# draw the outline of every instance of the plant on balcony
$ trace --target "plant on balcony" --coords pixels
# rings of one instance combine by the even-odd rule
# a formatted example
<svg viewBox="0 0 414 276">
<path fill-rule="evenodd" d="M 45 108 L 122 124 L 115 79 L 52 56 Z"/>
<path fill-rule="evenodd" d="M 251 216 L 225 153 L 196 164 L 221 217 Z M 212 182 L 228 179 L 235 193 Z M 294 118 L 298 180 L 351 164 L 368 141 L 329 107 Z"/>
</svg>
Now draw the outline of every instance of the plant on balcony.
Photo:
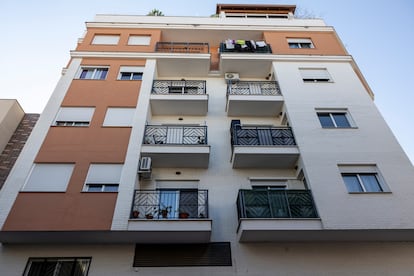
<svg viewBox="0 0 414 276">
<path fill-rule="evenodd" d="M 179 214 L 179 218 L 182 219 L 187 219 L 189 217 L 189 213 L 184 211 L 182 211 L 180 210 Z"/>
<path fill-rule="evenodd" d="M 132 215 L 133 218 L 138 218 L 140 213 L 138 210 L 133 210 Z"/>
<path fill-rule="evenodd" d="M 166 206 L 164 205 L 155 212 L 162 216 L 162 218 L 167 218 L 169 213 L 172 211 L 172 206 Z"/>
</svg>

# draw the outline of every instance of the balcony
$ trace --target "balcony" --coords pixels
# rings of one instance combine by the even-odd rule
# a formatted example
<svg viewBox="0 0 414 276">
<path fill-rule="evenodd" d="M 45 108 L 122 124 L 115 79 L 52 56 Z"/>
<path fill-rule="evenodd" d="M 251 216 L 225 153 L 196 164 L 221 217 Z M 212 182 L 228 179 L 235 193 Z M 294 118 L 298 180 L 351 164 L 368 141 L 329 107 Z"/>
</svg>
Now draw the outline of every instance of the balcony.
<svg viewBox="0 0 414 276">
<path fill-rule="evenodd" d="M 256 41 L 250 40 L 230 40 L 228 39 L 221 43 L 219 48 L 220 54 L 220 68 L 222 72 L 236 72 L 245 78 L 263 78 L 268 75 L 271 70 L 273 58 L 272 51 L 270 44 L 260 40 Z"/>
<path fill-rule="evenodd" d="M 238 233 L 240 242 L 275 241 L 287 241 L 288 239 L 295 240 L 295 239 L 306 240 L 306 231 L 314 231 L 321 230 L 322 226 L 315 207 L 312 195 L 310 190 L 240 190 L 237 199 L 237 206 L 239 222 Z"/>
<path fill-rule="evenodd" d="M 233 120 L 231 128 L 232 157 L 233 163 L 233 168 L 262 168 L 285 169 L 294 168 L 299 156 L 299 152 L 292 132 L 289 127 L 246 126 L 241 126 L 239 120 Z"/>
<path fill-rule="evenodd" d="M 172 125 L 147 125 L 145 130 L 144 139 L 141 151 L 141 157 L 152 157 L 152 166 L 157 168 L 165 167 L 173 168 L 175 167 L 198 168 L 208 168 L 210 149 L 207 142 L 207 126 L 182 126 Z"/>
<path fill-rule="evenodd" d="M 202 42 L 157 42 L 155 49 L 157 56 L 157 70 L 158 76 L 181 77 L 181 76 L 194 77 L 207 75 L 210 69 L 210 48 L 208 43 Z"/>
<path fill-rule="evenodd" d="M 132 204 L 131 215 L 128 226 L 128 230 L 140 232 L 141 243 L 196 243 L 209 242 L 210 238 L 212 224 L 208 212 L 208 190 L 184 189 L 178 190 L 136 190 L 134 196 Z"/>
<path fill-rule="evenodd" d="M 284 101 L 278 83 L 274 81 L 238 81 L 233 83 L 229 81 L 227 88 L 227 112 L 228 116 L 278 116 L 282 109 Z"/>
<path fill-rule="evenodd" d="M 202 80 L 154 80 L 150 100 L 152 115 L 188 115 L 199 116 L 206 115 L 208 108 L 208 96 L 206 93 L 206 81 Z"/>
</svg>

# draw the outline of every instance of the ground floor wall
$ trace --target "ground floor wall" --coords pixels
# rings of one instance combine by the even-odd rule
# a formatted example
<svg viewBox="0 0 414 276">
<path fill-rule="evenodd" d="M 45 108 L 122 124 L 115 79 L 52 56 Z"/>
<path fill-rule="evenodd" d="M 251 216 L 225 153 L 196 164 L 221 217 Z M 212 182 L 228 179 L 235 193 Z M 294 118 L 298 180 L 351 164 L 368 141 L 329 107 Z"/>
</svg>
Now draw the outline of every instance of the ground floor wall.
<svg viewBox="0 0 414 276">
<path fill-rule="evenodd" d="M 92 257 L 88 276 L 103 276 L 108 275 L 127 276 L 138 275 L 142 276 L 163 275 L 175 276 L 182 275 L 196 275 L 200 276 L 209 275 L 253 276 L 280 275 L 412 275 L 414 270 L 414 242 L 382 243 L 377 242 L 365 243 L 357 243 L 342 243 L 232 243 L 232 266 L 218 267 L 133 267 L 135 245 L 0 245 L 0 275 L 15 276 L 23 274 L 28 258 L 33 257 Z"/>
</svg>

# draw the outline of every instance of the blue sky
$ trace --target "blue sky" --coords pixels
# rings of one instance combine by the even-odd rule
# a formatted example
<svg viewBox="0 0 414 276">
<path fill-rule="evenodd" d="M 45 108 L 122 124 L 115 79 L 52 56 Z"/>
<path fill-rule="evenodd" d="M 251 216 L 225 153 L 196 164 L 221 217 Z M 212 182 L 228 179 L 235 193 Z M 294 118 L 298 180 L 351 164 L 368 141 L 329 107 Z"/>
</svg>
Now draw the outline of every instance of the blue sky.
<svg viewBox="0 0 414 276">
<path fill-rule="evenodd" d="M 208 16 L 215 13 L 216 3 L 265 4 L 296 4 L 300 10 L 324 19 L 327 24 L 334 27 L 348 51 L 354 58 L 375 94 L 375 102 L 387 122 L 414 164 L 414 109 L 412 105 L 414 98 L 411 80 L 413 73 L 411 65 L 414 61 L 414 53 L 412 49 L 414 44 L 414 1 L 408 0 L 379 1 L 375 0 L 350 0 L 344 1 L 322 0 L 279 0 L 267 1 L 223 0 L 219 1 L 203 0 L 82 0 L 63 1 L 41 0 L 0 0 L 0 10 L 2 21 L 0 29 L 3 36 L 0 48 L 2 54 L 0 70 L 0 98 L 13 98 L 18 100 L 26 112 L 41 113 L 60 77 L 61 70 L 69 62 L 69 51 L 74 49 L 78 38 L 83 35 L 86 21 L 92 21 L 95 14 L 123 14 L 144 15 L 154 8 L 161 10 L 167 16 Z"/>
</svg>

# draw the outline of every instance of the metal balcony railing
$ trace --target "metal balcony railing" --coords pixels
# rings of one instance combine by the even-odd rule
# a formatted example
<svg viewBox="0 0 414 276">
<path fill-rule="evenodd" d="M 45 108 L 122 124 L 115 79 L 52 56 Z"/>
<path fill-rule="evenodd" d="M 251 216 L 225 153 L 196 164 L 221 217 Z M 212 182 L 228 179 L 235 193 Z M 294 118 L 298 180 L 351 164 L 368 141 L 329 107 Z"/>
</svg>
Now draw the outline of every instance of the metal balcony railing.
<svg viewBox="0 0 414 276">
<path fill-rule="evenodd" d="M 160 94 L 164 95 L 169 94 L 183 94 L 198 95 L 202 95 L 206 94 L 206 81 L 200 80 L 154 80 L 152 88 L 152 94 Z"/>
<path fill-rule="evenodd" d="M 271 95 L 281 95 L 281 91 L 278 82 L 274 81 L 238 81 L 233 83 L 229 82 L 227 86 L 227 95 L 266 95 L 264 96 Z"/>
<path fill-rule="evenodd" d="M 310 190 L 239 190 L 237 201 L 238 217 L 241 218 L 289 218 L 293 219 L 298 218 L 316 218 L 318 217 L 316 208 L 314 204 L 313 197 Z"/>
<path fill-rule="evenodd" d="M 144 140 L 143 144 L 152 144 L 183 145 L 207 145 L 207 126 L 181 126 L 171 125 L 163 126 L 147 125 L 145 131 Z"/>
<path fill-rule="evenodd" d="M 210 52 L 208 43 L 204 43 L 182 42 L 157 42 L 156 45 L 155 51 L 157 52 L 178 53 L 208 53 Z"/>
<path fill-rule="evenodd" d="M 293 133 L 289 127 L 278 127 L 246 126 L 242 126 L 235 124 L 231 126 L 231 141 L 232 145 L 257 146 L 289 146 L 296 145 L 295 139 Z"/>
<path fill-rule="evenodd" d="M 208 190 L 186 189 L 179 189 L 175 190 L 169 189 L 167 190 L 135 190 L 131 212 L 131 219 L 204 219 L 209 217 L 208 210 Z"/>
</svg>

